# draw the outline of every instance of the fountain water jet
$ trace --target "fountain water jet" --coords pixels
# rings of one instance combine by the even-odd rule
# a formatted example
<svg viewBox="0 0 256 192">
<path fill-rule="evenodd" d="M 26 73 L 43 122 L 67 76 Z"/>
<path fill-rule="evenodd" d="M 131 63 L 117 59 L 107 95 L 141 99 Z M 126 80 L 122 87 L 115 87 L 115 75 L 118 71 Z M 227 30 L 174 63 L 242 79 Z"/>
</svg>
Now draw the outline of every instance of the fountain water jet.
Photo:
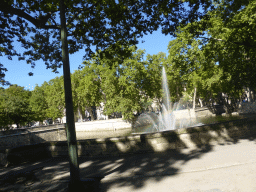
<svg viewBox="0 0 256 192">
<path fill-rule="evenodd" d="M 177 110 L 179 104 L 174 104 L 173 109 L 170 100 L 170 94 L 165 69 L 163 66 L 162 75 L 162 88 L 164 93 L 163 96 L 162 102 L 161 111 L 158 116 L 154 113 L 145 113 L 141 114 L 135 124 L 135 131 L 138 132 L 156 132 L 162 131 L 173 130 L 178 128 L 182 128 L 192 126 L 196 124 L 194 111 L 189 109 L 181 110 Z M 142 129 L 140 128 L 143 127 Z"/>
</svg>

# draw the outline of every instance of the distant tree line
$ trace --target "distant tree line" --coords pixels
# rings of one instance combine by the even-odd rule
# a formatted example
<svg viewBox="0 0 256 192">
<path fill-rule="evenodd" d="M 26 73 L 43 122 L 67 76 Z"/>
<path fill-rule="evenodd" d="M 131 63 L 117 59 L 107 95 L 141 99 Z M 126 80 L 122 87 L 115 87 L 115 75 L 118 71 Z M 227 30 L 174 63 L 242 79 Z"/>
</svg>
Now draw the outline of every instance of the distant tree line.
<svg viewBox="0 0 256 192">
<path fill-rule="evenodd" d="M 104 104 L 104 115 L 110 115 L 116 112 L 122 113 L 124 118 L 130 120 L 134 118 L 134 112 L 140 112 L 149 109 L 153 100 L 157 102 L 160 107 L 163 94 L 161 85 L 162 79 L 161 75 L 162 71 L 162 66 L 166 68 L 171 100 L 173 102 L 179 101 L 182 103 L 190 102 L 194 106 L 199 103 L 202 105 L 208 105 L 214 102 L 221 103 L 227 106 L 231 103 L 223 103 L 225 99 L 221 99 L 220 93 L 225 93 L 225 95 L 231 95 L 233 99 L 241 99 L 245 90 L 243 86 L 248 86 L 246 80 L 241 79 L 240 87 L 234 83 L 232 71 L 226 72 L 224 67 L 220 65 L 218 59 L 214 60 L 209 52 L 211 44 L 202 42 L 188 33 L 184 27 L 177 35 L 177 38 L 169 43 L 168 50 L 168 58 L 163 52 L 153 55 L 147 55 L 145 60 L 145 50 L 137 50 L 134 46 L 130 47 L 132 55 L 122 60 L 113 53 L 112 58 L 107 58 L 103 57 L 99 54 L 90 60 L 83 62 L 83 67 L 71 74 L 72 88 L 74 111 L 79 110 L 82 114 L 87 109 L 92 115 L 92 106 L 99 106 L 102 101 Z M 49 118 L 55 119 L 63 117 L 65 108 L 63 80 L 63 75 L 44 83 L 40 86 L 36 85 L 34 91 L 29 91 L 17 85 L 12 85 L 6 89 L 1 89 L 0 99 L 1 121 L 1 126 L 6 126 L 11 124 L 24 125 L 29 122 L 34 121 L 42 121 Z M 235 111 L 234 106 L 229 112 Z"/>
<path fill-rule="evenodd" d="M 197 21 L 179 26 L 174 34 L 176 38 L 168 44 L 168 57 L 163 53 L 145 56 L 145 50 L 137 50 L 135 46 L 128 48 L 132 54 L 125 57 L 120 57 L 111 46 L 102 52 L 100 50 L 90 59 L 83 62 L 83 66 L 71 75 L 74 111 L 80 110 L 83 114 L 84 110 L 92 111 L 91 106 L 99 106 L 102 101 L 104 105 L 104 114 L 109 115 L 115 112 L 123 113 L 124 119 L 132 119 L 135 111 L 140 112 L 150 107 L 154 99 L 160 106 L 162 97 L 161 78 L 162 66 L 166 68 L 170 92 L 171 102 L 190 102 L 194 108 L 198 104 L 211 106 L 215 103 L 224 105 L 228 113 L 237 109 L 237 102 L 247 97 L 247 101 L 251 102 L 255 101 L 256 80 L 255 49 L 256 45 L 255 38 L 256 17 L 252 17 L 256 9 L 256 3 L 252 2 L 238 10 L 233 10 L 232 17 L 226 18 L 225 2 L 221 2 L 215 5 L 215 9 L 208 11 L 205 17 Z M 6 126 L 12 124 L 22 125 L 30 121 L 42 121 L 48 118 L 56 119 L 62 116 L 65 109 L 63 77 L 56 77 L 48 82 L 44 82 L 41 86 L 36 86 L 33 91 L 29 91 L 17 85 L 13 85 L 6 89 L 0 89 L 0 126 Z M 124 45 L 116 44 L 121 51 Z"/>
</svg>

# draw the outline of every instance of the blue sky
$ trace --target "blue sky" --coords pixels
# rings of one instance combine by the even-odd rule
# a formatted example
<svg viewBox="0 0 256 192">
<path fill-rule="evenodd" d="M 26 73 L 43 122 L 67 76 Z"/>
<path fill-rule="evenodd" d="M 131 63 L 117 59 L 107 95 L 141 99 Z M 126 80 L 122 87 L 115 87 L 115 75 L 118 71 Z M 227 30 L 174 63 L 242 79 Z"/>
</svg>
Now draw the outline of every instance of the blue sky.
<svg viewBox="0 0 256 192">
<path fill-rule="evenodd" d="M 54 74 L 56 73 L 51 72 L 51 69 L 46 69 L 45 64 L 41 60 L 37 61 L 34 69 L 32 69 L 30 65 L 26 64 L 26 61 L 18 61 L 17 57 L 13 57 L 13 60 L 8 60 L 6 56 L 1 57 L 1 62 L 8 70 L 6 73 L 5 80 L 9 81 L 10 83 L 25 87 L 25 89 L 33 90 L 36 84 L 41 85 L 44 81 L 48 81 L 58 76 L 63 75 L 63 68 L 59 69 L 59 74 Z M 138 41 L 141 42 L 137 45 L 138 49 L 145 49 L 146 54 L 156 54 L 159 52 L 163 52 L 167 54 L 167 48 L 168 44 L 173 38 L 169 35 L 166 36 L 162 34 L 160 28 L 159 30 L 145 36 Z M 80 51 L 70 56 L 70 68 L 71 74 L 75 70 L 77 70 L 79 65 L 83 62 L 84 51 L 80 49 Z M 29 71 L 35 74 L 32 76 L 28 76 Z M 21 49 L 21 47 L 18 47 L 18 43 L 14 43 L 16 47 L 17 45 L 17 49 Z M 146 42 L 141 43 L 142 39 Z"/>
</svg>

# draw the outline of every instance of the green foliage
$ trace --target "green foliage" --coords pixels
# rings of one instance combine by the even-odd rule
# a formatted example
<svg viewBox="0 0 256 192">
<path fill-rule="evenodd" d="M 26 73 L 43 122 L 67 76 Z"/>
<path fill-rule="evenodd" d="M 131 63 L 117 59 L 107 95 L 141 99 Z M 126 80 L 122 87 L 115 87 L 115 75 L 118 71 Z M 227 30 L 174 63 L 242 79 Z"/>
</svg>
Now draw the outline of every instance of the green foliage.
<svg viewBox="0 0 256 192">
<path fill-rule="evenodd" d="M 34 90 L 32 92 L 30 99 L 30 106 L 33 113 L 33 120 L 36 121 L 42 121 L 48 118 L 46 114 L 46 111 L 48 107 L 48 105 L 46 101 L 46 96 L 44 88 L 44 87 L 45 84 L 40 87 L 37 84 Z"/>
<path fill-rule="evenodd" d="M 184 90 L 191 98 L 194 93 L 195 88 L 197 88 L 197 95 L 202 98 L 207 92 L 212 91 L 214 85 L 218 83 L 219 79 L 219 72 L 214 62 L 208 60 L 204 53 L 204 46 L 203 42 L 193 37 L 193 35 L 189 33 L 186 27 L 177 32 L 177 38 L 169 43 L 168 50 L 169 50 L 168 63 L 170 63 L 169 71 L 172 71 L 172 78 L 179 82 L 175 84 L 173 90 L 177 90 L 175 94 L 179 93 L 180 97 L 176 96 L 178 101 L 184 94 Z"/>
<path fill-rule="evenodd" d="M 101 101 L 102 101 L 102 94 L 100 90 L 100 86 L 99 71 L 96 64 L 92 64 L 85 62 L 84 63 L 85 65 L 83 69 L 75 71 L 72 75 L 72 81 L 74 110 L 78 110 L 79 105 L 83 111 L 93 106 L 99 106 Z"/>
<path fill-rule="evenodd" d="M 121 58 L 131 56 L 129 49 L 129 45 L 134 45 L 138 43 L 137 39 L 148 33 L 157 30 L 159 26 L 163 26 L 163 32 L 173 34 L 177 26 L 186 24 L 186 23 L 203 17 L 201 9 L 205 10 L 211 6 L 211 1 L 200 1 L 188 0 L 189 4 L 179 0 L 171 1 L 139 1 L 123 0 L 119 1 L 99 0 L 85 1 L 87 0 L 68 1 L 64 0 L 66 15 L 68 38 L 68 45 L 69 53 L 72 54 L 85 47 L 85 58 L 88 60 L 94 57 L 94 53 L 92 47 L 96 46 L 96 51 L 101 50 L 100 55 L 111 59 L 113 58 L 113 52 Z M 1 23 L 0 34 L 10 34 L 1 36 L 0 47 L 0 53 L 11 59 L 16 55 L 20 60 L 24 60 L 34 68 L 37 60 L 42 59 L 48 68 L 57 73 L 62 64 L 61 57 L 60 34 L 60 21 L 59 16 L 60 4 L 60 0 L 45 0 L 41 1 L 37 0 L 33 1 L 29 0 L 21 1 L 16 1 L 2 0 L 0 10 L 0 17 Z M 21 53 L 15 50 L 13 43 L 16 38 L 27 51 Z M 0 80 L 4 85 L 4 73 L 6 69 L 0 62 Z"/>
<path fill-rule="evenodd" d="M 65 106 L 64 89 L 63 76 L 59 77 L 57 77 L 51 80 L 47 83 L 46 82 L 43 84 L 43 88 L 46 102 L 48 107 L 47 107 L 46 111 L 46 115 L 48 118 L 52 118 L 53 120 L 63 117 Z"/>
<path fill-rule="evenodd" d="M 221 78 L 221 82 L 226 82 L 226 85 L 222 85 L 226 92 L 239 95 L 244 86 L 255 90 L 256 86 L 254 79 L 255 79 L 255 39 L 255 19 L 254 13 L 256 9 L 256 3 L 253 1 L 248 1 L 246 5 L 237 9 L 238 6 L 234 6 L 235 11 L 230 12 L 229 18 L 225 16 L 226 12 L 226 3 L 224 2 L 216 5 L 216 9 L 208 12 L 208 19 L 202 20 L 191 25 L 201 29 L 197 31 L 198 37 L 202 38 L 205 44 L 204 51 L 208 59 L 217 62 L 223 74 Z M 243 1 L 237 1 L 236 4 L 243 3 Z M 199 26 L 204 26 L 204 28 L 200 28 Z"/>
<path fill-rule="evenodd" d="M 148 55 L 148 61 L 144 61 L 143 59 L 145 51 L 136 49 L 135 47 L 129 47 L 132 54 L 129 58 L 120 59 L 115 54 L 111 60 L 107 57 L 102 57 L 100 53 L 91 60 L 87 61 L 84 61 L 84 68 L 75 72 L 72 76 L 72 80 L 74 100 L 74 107 L 82 106 L 82 111 L 92 106 L 99 106 L 102 101 L 104 104 L 104 114 L 109 115 L 115 112 L 119 112 L 123 114 L 124 119 L 132 119 L 135 111 L 139 112 L 148 108 L 149 103 L 152 103 L 152 99 L 156 98 L 160 100 L 162 95 L 161 90 L 161 78 L 160 78 L 162 69 L 161 65 L 165 60 L 165 54 L 161 53 L 153 56 Z"/>
<path fill-rule="evenodd" d="M 154 97 L 160 103 L 163 93 L 163 91 L 161 91 L 161 87 L 162 79 L 161 80 L 162 74 L 162 67 L 165 66 L 166 66 L 166 57 L 165 53 L 160 52 L 160 53 L 152 55 L 147 54 L 146 67 L 146 77 L 145 77 L 143 82 L 144 84 L 144 89 L 148 96 L 153 99 Z"/>
<path fill-rule="evenodd" d="M 3 127 L 7 128 L 7 126 L 11 124 L 11 122 L 9 118 L 8 117 L 6 108 L 5 104 L 6 98 L 5 89 L 1 88 L 0 89 L 0 127 Z"/>
<path fill-rule="evenodd" d="M 239 95 L 243 86 L 255 89 L 255 33 L 255 1 L 186 1 L 132 1 L 93 1 L 78 0 L 76 1 L 65 1 L 68 37 L 69 54 L 72 54 L 85 47 L 85 66 L 83 70 L 75 72 L 72 76 L 73 101 L 75 110 L 80 107 L 85 108 L 98 105 L 102 100 L 105 104 L 105 113 L 122 112 L 127 119 L 131 118 L 134 111 L 139 111 L 146 107 L 153 98 L 160 101 L 162 97 L 161 84 L 161 78 L 162 65 L 166 68 L 172 101 L 177 101 L 182 97 L 185 87 L 187 95 L 192 95 L 196 87 L 198 92 L 198 97 L 207 98 L 210 91 L 210 97 L 217 96 L 220 90 L 235 95 Z M 21 60 L 26 60 L 33 68 L 37 60 L 42 59 L 48 68 L 57 73 L 62 64 L 61 57 L 59 11 L 59 0 L 31 1 L 10 1 L 4 0 L 0 9 L 0 19 L 2 26 L 0 30 L 1 37 L 0 46 L 0 56 L 7 56 L 9 60 L 15 55 Z M 35 119 L 40 120 L 47 117 L 55 119 L 62 116 L 65 107 L 64 100 L 63 77 L 52 80 L 35 89 L 29 102 Z M 178 37 L 168 45 L 169 53 L 168 60 L 163 53 L 147 56 L 147 60 L 143 62 L 144 51 L 129 46 L 138 43 L 137 39 L 145 34 L 157 30 L 161 25 L 163 33 Z M 11 96 L 2 91 L 1 96 L 2 101 L 8 98 L 11 106 L 15 108 L 11 103 L 17 101 L 17 105 L 25 107 L 27 103 L 16 96 Z M 27 51 L 21 53 L 16 51 L 13 45 L 15 37 Z M 4 79 L 4 73 L 7 69 L 0 62 L 0 80 L 3 85 L 7 83 Z M 0 105 L 1 115 L 6 115 L 6 107 L 3 103 Z M 96 53 L 92 51 L 91 46 L 96 46 Z M 5 118 L 9 123 L 9 118 Z"/>
<path fill-rule="evenodd" d="M 21 125 L 23 125 L 28 122 L 32 120 L 32 114 L 31 109 L 29 105 L 29 100 L 31 95 L 30 91 L 24 90 L 24 88 L 16 85 L 13 85 L 8 88 L 4 90 L 5 89 L 1 89 L 0 101 L 1 119 L 1 126 L 6 127 L 11 124 L 15 124 L 19 127 Z"/>
<path fill-rule="evenodd" d="M 244 87 L 248 87 L 254 91 L 256 87 L 255 80 L 255 63 L 254 27 L 253 22 L 255 18 L 251 16 L 256 6 L 255 2 L 250 2 L 247 6 L 242 6 L 242 2 L 236 2 L 236 6 L 232 8 L 225 1 L 215 4 L 215 8 L 207 12 L 206 16 L 199 21 L 192 22 L 181 28 L 176 31 L 177 38 L 169 43 L 169 51 L 168 62 L 172 64 L 171 70 L 180 72 L 173 75 L 177 78 L 181 78 L 181 82 L 185 85 L 187 93 L 192 95 L 195 86 L 198 91 L 198 97 L 208 100 L 212 98 L 218 99 L 220 92 L 224 92 L 236 99 L 241 96 Z M 229 14 L 228 20 L 224 15 Z M 232 9 L 232 13 L 227 11 Z"/>
<path fill-rule="evenodd" d="M 88 90 L 91 94 L 96 93 L 100 93 L 99 97 L 93 97 L 91 95 L 87 101 L 93 98 L 101 98 L 97 101 L 103 101 L 105 105 L 104 108 L 104 113 L 108 115 L 112 114 L 114 112 L 119 112 L 123 114 L 125 119 L 132 119 L 134 111 L 140 111 L 142 107 L 141 98 L 144 97 L 143 93 L 141 92 L 143 85 L 143 81 L 145 74 L 144 64 L 142 60 L 144 52 L 139 50 L 135 53 L 135 47 L 130 47 L 131 52 L 133 52 L 132 56 L 129 57 L 123 60 L 115 57 L 111 60 L 106 57 L 101 58 L 100 54 L 93 59 L 89 62 L 84 62 L 86 70 L 91 69 L 91 75 L 86 75 L 89 77 L 96 74 L 93 85 L 96 86 L 96 90 L 92 88 Z M 85 79 L 85 83 L 89 84 L 93 81 Z"/>
</svg>

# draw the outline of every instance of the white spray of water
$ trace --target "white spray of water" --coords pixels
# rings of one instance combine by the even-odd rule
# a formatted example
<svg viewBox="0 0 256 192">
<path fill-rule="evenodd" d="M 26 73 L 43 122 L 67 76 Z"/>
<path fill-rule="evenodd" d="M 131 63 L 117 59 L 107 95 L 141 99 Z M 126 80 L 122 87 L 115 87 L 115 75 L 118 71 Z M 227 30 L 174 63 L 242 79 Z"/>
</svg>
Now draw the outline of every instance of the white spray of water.
<svg viewBox="0 0 256 192">
<path fill-rule="evenodd" d="M 170 95 L 169 88 L 165 69 L 163 66 L 162 75 L 162 82 L 163 96 L 162 109 L 159 115 L 158 120 L 159 125 L 158 126 L 158 131 L 170 130 L 174 130 L 175 128 L 175 117 L 172 112 L 171 104 L 170 99 Z"/>
<path fill-rule="evenodd" d="M 173 109 L 171 105 L 169 88 L 165 69 L 163 66 L 162 75 L 162 81 L 163 97 L 162 108 L 157 118 L 155 118 L 157 114 L 151 113 L 145 113 L 140 116 L 138 120 L 138 125 L 142 125 L 145 122 L 147 125 L 148 123 L 152 125 L 150 128 L 147 128 L 146 132 L 161 131 L 171 130 L 175 130 L 177 125 L 176 124 L 176 118 L 174 114 L 175 112 L 175 114 L 180 112 L 182 117 L 183 118 L 179 118 L 179 123 L 178 128 L 193 126 L 192 125 L 190 110 L 186 109 L 188 110 L 173 111 L 179 108 L 179 103 L 175 103 L 173 107 Z"/>
</svg>

